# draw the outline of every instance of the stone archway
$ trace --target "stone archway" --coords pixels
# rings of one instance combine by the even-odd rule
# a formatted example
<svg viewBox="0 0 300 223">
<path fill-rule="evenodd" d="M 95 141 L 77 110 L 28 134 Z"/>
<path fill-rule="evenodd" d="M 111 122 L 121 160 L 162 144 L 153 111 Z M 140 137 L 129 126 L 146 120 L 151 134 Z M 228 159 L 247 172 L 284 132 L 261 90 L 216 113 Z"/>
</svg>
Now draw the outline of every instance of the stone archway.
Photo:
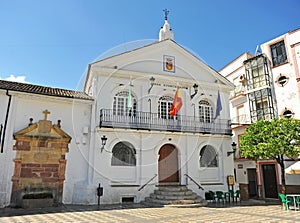
<svg viewBox="0 0 300 223">
<path fill-rule="evenodd" d="M 174 145 L 169 144 L 165 144 L 160 148 L 159 152 L 158 169 L 159 183 L 178 183 L 179 181 L 178 160 L 178 151 Z"/>
</svg>

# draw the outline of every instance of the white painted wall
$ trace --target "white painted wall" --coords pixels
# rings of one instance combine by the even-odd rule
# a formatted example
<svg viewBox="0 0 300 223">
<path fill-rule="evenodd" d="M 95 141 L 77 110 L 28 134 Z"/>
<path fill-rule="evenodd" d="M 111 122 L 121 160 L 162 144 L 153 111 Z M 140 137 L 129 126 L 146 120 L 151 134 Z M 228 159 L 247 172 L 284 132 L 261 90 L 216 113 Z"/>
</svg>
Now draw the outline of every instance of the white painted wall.
<svg viewBox="0 0 300 223">
<path fill-rule="evenodd" d="M 299 70 L 300 52 L 300 46 L 298 45 L 295 46 L 295 52 L 293 52 L 292 45 L 299 43 L 300 37 L 300 30 L 298 29 L 293 32 L 285 34 L 269 41 L 261 45 L 262 52 L 266 54 L 270 61 L 272 61 L 272 58 L 270 48 L 271 45 L 280 41 L 284 39 L 286 50 L 288 63 L 278 66 L 272 67 L 272 71 L 276 96 L 277 100 L 278 108 L 278 114 L 282 115 L 286 108 L 290 110 L 295 113 L 294 118 L 300 119 L 300 106 L 294 106 L 296 105 L 300 105 L 300 90 L 297 83 L 296 78 L 297 78 L 296 73 L 296 66 Z M 286 75 L 289 79 L 286 85 L 283 86 L 283 87 L 276 83 L 276 81 L 280 75 Z M 293 53 L 295 53 L 297 64 L 294 63 Z"/>
<path fill-rule="evenodd" d="M 52 124 L 57 124 L 57 120 L 61 120 L 61 129 L 72 137 L 71 143 L 69 145 L 69 151 L 66 155 L 67 164 L 66 169 L 66 178 L 64 186 L 63 202 L 67 203 L 72 201 L 72 194 L 74 183 L 79 181 L 86 180 L 87 176 L 89 144 L 89 137 L 90 133 L 84 135 L 82 129 L 86 127 L 90 129 L 91 109 L 91 101 L 76 100 L 38 95 L 22 93 L 18 93 L 10 91 L 9 92 L 12 96 L 12 101 L 9 116 L 9 122 L 7 126 L 5 142 L 4 153 L 0 155 L 0 160 L 1 170 L 0 177 L 1 181 L 0 188 L 0 206 L 5 206 L 9 205 L 10 201 L 12 182 L 11 180 L 13 175 L 14 167 L 13 161 L 16 153 L 12 150 L 13 146 L 13 133 L 27 127 L 29 123 L 29 119 L 33 117 L 33 124 L 45 118 L 42 112 L 47 109 L 51 112 L 47 119 L 52 121 Z M 1 123 L 4 123 L 3 117 L 5 117 L 8 97 L 1 92 L 0 96 L 1 118 Z"/>
<path fill-rule="evenodd" d="M 300 59 L 300 29 L 298 29 L 273 39 L 265 43 L 260 46 L 263 53 L 272 61 L 270 46 L 284 39 L 287 53 L 288 63 L 275 67 L 271 67 L 271 73 L 273 80 L 274 87 L 277 103 L 278 114 L 280 115 L 284 112 L 285 108 L 289 109 L 295 113 L 294 118 L 300 119 L 300 86 L 297 82 L 296 68 L 298 67 L 299 71 Z M 239 82 L 237 82 L 239 75 L 243 74 L 245 69 L 242 62 L 248 58 L 246 52 L 230 63 L 219 72 L 237 86 Z M 255 161 L 250 161 L 236 160 L 235 165 L 237 181 L 239 183 L 248 183 L 247 168 L 255 168 Z M 230 108 L 231 119 L 234 120 L 237 115 L 237 106 L 244 105 L 245 117 L 250 117 L 250 112 L 248 99 L 245 97 L 236 99 L 232 98 Z M 286 181 L 287 185 L 299 185 L 299 175 L 286 175 Z M 233 128 L 233 135 L 232 139 L 234 142 L 238 142 L 238 136 L 244 133 L 245 129 L 244 127 L 240 128 Z M 286 75 L 289 79 L 288 83 L 283 87 L 277 84 L 276 81 L 280 74 Z M 294 44 L 294 52 L 296 60 L 296 64 L 294 61 L 293 56 L 293 51 L 292 47 Z M 238 170 L 238 164 L 243 164 L 243 168 Z"/>
<path fill-rule="evenodd" d="M 188 174 L 195 180 L 201 183 L 206 190 L 227 190 L 227 175 L 233 175 L 233 160 L 231 156 L 227 158 L 227 151 L 231 150 L 231 136 L 193 134 L 187 133 L 174 133 L 159 131 L 126 130 L 115 128 L 110 129 L 96 127 L 93 163 L 94 169 L 92 181 L 95 189 L 100 182 L 104 189 L 104 195 L 101 199 L 101 203 L 120 203 L 123 196 L 133 196 L 138 203 L 150 194 L 158 183 L 158 176 L 147 186 L 142 191 L 138 192 L 139 188 L 158 173 L 158 158 L 159 149 L 165 144 L 170 143 L 178 149 L 179 174 L 181 183 L 186 184 L 200 195 L 204 196 L 204 191 L 199 190 L 196 185 L 187 179 L 184 174 Z M 153 111 L 157 113 L 158 101 L 161 96 L 169 96 L 174 97 L 177 85 L 181 86 L 181 96 L 183 100 L 183 105 L 179 114 L 194 117 L 194 104 L 196 104 L 196 116 L 198 116 L 198 102 L 202 99 L 207 99 L 216 111 L 217 91 L 220 91 L 223 109 L 219 118 L 229 120 L 229 93 L 231 86 L 214 71 L 201 62 L 195 60 L 194 56 L 189 55 L 182 49 L 172 43 L 165 42 L 162 46 L 152 46 L 146 50 L 142 49 L 119 56 L 111 58 L 106 61 L 101 61 L 91 65 L 86 89 L 93 89 L 93 94 L 96 100 L 96 113 L 95 126 L 99 125 L 99 112 L 101 108 L 112 109 L 114 95 L 118 92 L 123 90 L 128 91 L 130 80 L 132 84 L 131 91 L 137 100 L 137 110 L 145 112 Z M 119 167 L 111 166 L 112 150 L 115 144 L 121 141 L 128 141 L 135 147 L 137 164 L 135 167 Z M 211 145 L 217 150 L 219 161 L 219 168 L 200 168 L 199 161 L 200 149 L 205 145 Z M 165 54 L 175 57 L 176 68 L 174 73 L 163 71 L 162 59 Z M 199 85 L 199 92 L 191 101 L 190 96 L 194 92 L 192 87 L 195 82 Z M 108 140 L 102 153 L 100 152 L 102 135 L 107 136 Z M 155 77 L 155 84 L 148 95 L 150 84 L 149 77 Z M 92 197 L 92 187 L 88 203 L 96 203 L 97 197 Z M 226 85 L 214 81 L 224 81 Z M 148 100 L 151 99 L 151 109 Z M 113 66 L 119 66 L 115 70 Z M 87 202 L 81 199 L 81 203 Z"/>
</svg>

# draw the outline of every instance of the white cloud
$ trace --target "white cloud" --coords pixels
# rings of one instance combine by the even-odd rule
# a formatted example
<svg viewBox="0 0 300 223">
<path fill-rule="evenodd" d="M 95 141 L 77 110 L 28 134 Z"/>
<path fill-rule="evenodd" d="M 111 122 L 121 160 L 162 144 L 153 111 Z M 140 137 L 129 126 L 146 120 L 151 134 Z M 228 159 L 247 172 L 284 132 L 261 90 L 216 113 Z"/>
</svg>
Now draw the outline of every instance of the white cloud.
<svg viewBox="0 0 300 223">
<path fill-rule="evenodd" d="M 3 79 L 5 80 L 15 82 L 28 83 L 26 80 L 25 82 L 26 76 L 15 76 L 12 74 L 8 77 Z M 2 79 L 1 77 L 0 79 Z"/>
</svg>

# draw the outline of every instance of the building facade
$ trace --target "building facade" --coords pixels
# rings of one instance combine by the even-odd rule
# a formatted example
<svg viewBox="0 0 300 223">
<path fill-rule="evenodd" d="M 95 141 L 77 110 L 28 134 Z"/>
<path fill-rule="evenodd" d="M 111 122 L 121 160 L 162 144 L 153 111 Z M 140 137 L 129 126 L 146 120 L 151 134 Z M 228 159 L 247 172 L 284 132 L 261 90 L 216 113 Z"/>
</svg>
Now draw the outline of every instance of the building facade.
<svg viewBox="0 0 300 223">
<path fill-rule="evenodd" d="M 183 47 L 174 41 L 174 35 L 166 18 L 165 22 L 159 33 L 159 40 L 153 43 L 114 55 L 89 64 L 84 92 L 78 92 L 4 81 L 0 83 L 0 102 L 3 116 L 1 120 L 1 143 L 3 150 L 1 157 L 1 192 L 0 200 L 1 206 L 14 205 L 24 205 L 27 199 L 38 198 L 54 199 L 54 203 L 77 204 L 98 204 L 97 188 L 104 188 L 100 203 L 141 202 L 153 192 L 157 185 L 185 185 L 202 198 L 207 190 L 228 191 L 227 177 L 233 175 L 233 156 L 228 156 L 226 152 L 231 151 L 231 134 L 229 110 L 229 98 L 233 85 L 225 78 Z"/>
<path fill-rule="evenodd" d="M 260 45 L 261 51 L 256 50 L 257 55 L 252 55 L 245 53 L 241 55 L 222 69 L 219 72 L 235 84 L 235 90 L 231 92 L 230 103 L 230 107 L 233 135 L 233 141 L 239 145 L 239 137 L 243 135 L 248 125 L 259 120 L 270 120 L 283 117 L 300 119 L 300 93 L 299 68 L 300 50 L 299 46 L 300 42 L 300 30 L 296 29 Z M 277 198 L 281 183 L 280 174 L 280 170 L 275 160 L 261 160 L 256 162 L 244 159 L 236 152 L 235 169 L 236 179 L 239 186 L 245 199 L 254 197 Z M 290 175 L 286 175 L 287 185 L 287 190 L 291 192 L 299 191 L 299 175 Z M 291 165 L 294 161 L 286 161 L 286 166 Z"/>
</svg>

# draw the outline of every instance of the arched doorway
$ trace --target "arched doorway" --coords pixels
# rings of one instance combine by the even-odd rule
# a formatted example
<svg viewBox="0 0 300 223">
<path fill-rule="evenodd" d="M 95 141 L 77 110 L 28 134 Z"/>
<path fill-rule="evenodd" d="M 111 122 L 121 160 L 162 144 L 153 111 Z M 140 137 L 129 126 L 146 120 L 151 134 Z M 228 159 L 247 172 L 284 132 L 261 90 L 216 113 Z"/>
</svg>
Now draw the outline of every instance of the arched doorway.
<svg viewBox="0 0 300 223">
<path fill-rule="evenodd" d="M 179 182 L 178 163 L 178 152 L 174 145 L 168 144 L 166 144 L 161 147 L 159 151 L 158 170 L 159 179 L 159 183 L 170 183 Z"/>
</svg>

